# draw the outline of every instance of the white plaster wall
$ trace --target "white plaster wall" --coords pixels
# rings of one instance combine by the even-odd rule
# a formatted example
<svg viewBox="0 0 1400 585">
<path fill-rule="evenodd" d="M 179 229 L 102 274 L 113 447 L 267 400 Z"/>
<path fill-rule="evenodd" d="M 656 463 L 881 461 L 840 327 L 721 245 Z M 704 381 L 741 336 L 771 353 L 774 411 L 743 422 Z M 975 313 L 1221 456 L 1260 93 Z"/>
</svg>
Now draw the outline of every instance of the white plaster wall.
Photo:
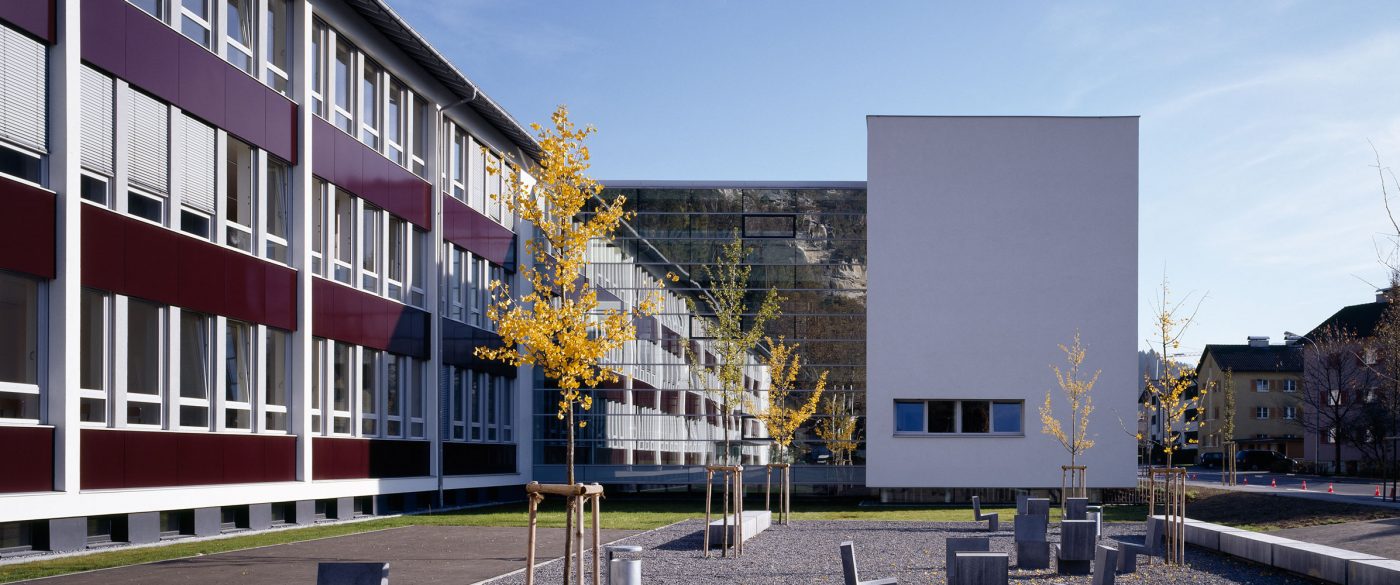
<svg viewBox="0 0 1400 585">
<path fill-rule="evenodd" d="M 1138 183 L 1138 118 L 1132 117 L 1088 118 L 1042 117 L 870 117 L 868 124 L 868 356 L 867 482 L 870 487 L 1057 487 L 1068 455 L 1053 438 L 1040 433 L 1038 410 L 1048 389 L 1059 393 L 1049 364 L 1064 363 L 1057 344 L 1070 342 L 1077 328 L 1089 350 L 1086 368 L 1103 370 L 1095 390 L 1089 434 L 1098 443 L 1085 455 L 1090 487 L 1127 487 L 1135 484 L 1135 442 L 1120 429 L 1119 418 L 1135 430 L 1136 350 Z M 1025 399 L 1024 436 L 894 436 L 893 401 L 903 399 Z"/>
</svg>

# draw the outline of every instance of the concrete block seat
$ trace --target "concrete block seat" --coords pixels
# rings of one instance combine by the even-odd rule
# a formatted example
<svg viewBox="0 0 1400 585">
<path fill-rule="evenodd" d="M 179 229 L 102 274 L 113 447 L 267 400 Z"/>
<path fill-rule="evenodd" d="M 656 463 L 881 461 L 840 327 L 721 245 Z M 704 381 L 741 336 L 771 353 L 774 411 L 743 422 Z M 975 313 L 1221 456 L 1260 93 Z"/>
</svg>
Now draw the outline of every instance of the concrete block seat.
<svg viewBox="0 0 1400 585">
<path fill-rule="evenodd" d="M 1063 574 L 1089 574 L 1097 542 L 1097 532 L 1094 521 L 1087 520 L 1063 520 L 1060 525 L 1061 529 L 1061 538 L 1058 550 L 1059 572 Z"/>
<path fill-rule="evenodd" d="M 844 585 L 896 585 L 898 581 L 894 578 L 889 578 L 874 580 L 860 580 L 858 568 L 854 550 L 854 545 L 852 541 L 845 541 L 840 544 L 841 559 L 842 558 Z"/>
<path fill-rule="evenodd" d="M 1273 566 L 1285 570 L 1334 583 L 1348 583 L 1348 566 L 1354 561 L 1380 561 L 1389 560 L 1379 556 L 1306 542 L 1291 541 L 1273 543 Z M 1400 583 L 1397 579 L 1390 583 Z"/>
<path fill-rule="evenodd" d="M 957 567 L 956 554 L 966 552 L 990 552 L 990 537 L 951 537 L 945 539 L 945 574 L 948 582 L 953 583 L 956 577 Z"/>
<path fill-rule="evenodd" d="M 1285 538 L 1264 534 L 1246 531 L 1228 532 L 1220 534 L 1220 551 L 1238 557 L 1261 564 L 1273 566 L 1274 562 L 1274 544 L 1297 542 Z"/>
<path fill-rule="evenodd" d="M 1091 585 L 1114 585 L 1119 551 L 1108 546 L 1098 545 L 1096 549 L 1092 572 Z"/>
<path fill-rule="evenodd" d="M 1387 585 L 1400 583 L 1400 560 L 1387 560 L 1359 560 L 1351 561 L 1348 565 L 1348 585 Z"/>
<path fill-rule="evenodd" d="M 983 514 L 981 511 L 980 500 L 980 496 L 972 496 L 972 501 L 975 521 L 979 522 L 988 521 L 988 530 L 993 532 L 999 529 L 999 513 Z"/>
<path fill-rule="evenodd" d="M 1017 553 L 1017 567 L 1023 569 L 1044 569 L 1049 567 L 1048 515 L 1017 514 L 1014 519 L 1014 537 Z"/>
<path fill-rule="evenodd" d="M 956 569 L 956 576 L 949 580 L 949 585 L 1007 585 L 1009 578 L 1009 559 L 1007 553 L 993 552 L 972 552 L 964 551 L 956 554 L 954 558 L 954 565 Z"/>
<path fill-rule="evenodd" d="M 771 511 L 761 510 L 751 511 L 745 510 L 742 517 L 742 521 L 737 521 L 735 516 L 731 514 L 727 517 L 730 534 L 729 544 L 737 544 L 739 537 L 746 541 L 771 527 Z M 712 548 L 723 547 L 725 518 L 721 518 L 712 521 L 708 528 L 710 532 L 709 539 Z"/>
</svg>

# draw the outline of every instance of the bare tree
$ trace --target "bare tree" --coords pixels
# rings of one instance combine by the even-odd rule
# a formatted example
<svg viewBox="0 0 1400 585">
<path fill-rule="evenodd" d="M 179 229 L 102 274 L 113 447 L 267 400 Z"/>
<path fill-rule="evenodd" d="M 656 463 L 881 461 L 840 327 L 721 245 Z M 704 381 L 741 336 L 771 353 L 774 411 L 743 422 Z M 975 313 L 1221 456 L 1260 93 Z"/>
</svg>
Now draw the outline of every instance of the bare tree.
<svg viewBox="0 0 1400 585">
<path fill-rule="evenodd" d="M 1374 378 L 1373 371 L 1363 360 L 1364 342 L 1348 329 L 1330 323 L 1304 347 L 1302 388 L 1295 399 L 1304 406 L 1300 422 L 1305 429 L 1327 438 L 1333 443 L 1335 471 L 1340 472 L 1343 447 L 1351 438 L 1348 430 L 1358 422 L 1367 392 L 1372 387 Z"/>
</svg>

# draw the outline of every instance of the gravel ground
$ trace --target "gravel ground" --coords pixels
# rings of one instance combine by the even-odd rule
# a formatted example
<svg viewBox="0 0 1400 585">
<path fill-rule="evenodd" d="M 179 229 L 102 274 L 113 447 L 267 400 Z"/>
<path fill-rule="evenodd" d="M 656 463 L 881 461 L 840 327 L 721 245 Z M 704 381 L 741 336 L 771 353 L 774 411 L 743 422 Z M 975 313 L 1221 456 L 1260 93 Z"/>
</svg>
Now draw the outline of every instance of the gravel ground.
<svg viewBox="0 0 1400 585">
<path fill-rule="evenodd" d="M 854 540 L 862 579 L 897 577 L 900 584 L 945 584 L 944 539 L 948 537 L 989 535 L 972 523 L 881 522 L 861 521 L 795 521 L 789 526 L 774 526 L 746 543 L 743 558 L 700 557 L 702 521 L 693 519 L 630 537 L 621 543 L 645 546 L 643 576 L 647 585 L 734 583 L 738 584 L 809 585 L 823 583 L 842 583 L 839 542 Z M 1312 581 L 1191 547 L 1186 551 L 1187 568 L 1170 568 L 1140 556 L 1138 573 L 1117 575 L 1117 583 L 1176 585 L 1274 584 L 1305 585 Z M 1060 576 L 1053 569 L 1034 571 L 1017 571 L 1011 530 L 991 534 L 993 551 L 1011 553 L 1011 581 L 1037 585 L 1090 583 L 1090 576 Z M 1104 538 L 1142 542 L 1142 524 L 1104 524 Z M 536 584 L 549 585 L 561 583 L 562 562 L 555 561 L 537 569 Z M 524 583 L 523 572 L 489 581 L 490 585 L 514 585 Z M 1058 541 L 1058 532 L 1052 524 L 1050 542 Z"/>
</svg>

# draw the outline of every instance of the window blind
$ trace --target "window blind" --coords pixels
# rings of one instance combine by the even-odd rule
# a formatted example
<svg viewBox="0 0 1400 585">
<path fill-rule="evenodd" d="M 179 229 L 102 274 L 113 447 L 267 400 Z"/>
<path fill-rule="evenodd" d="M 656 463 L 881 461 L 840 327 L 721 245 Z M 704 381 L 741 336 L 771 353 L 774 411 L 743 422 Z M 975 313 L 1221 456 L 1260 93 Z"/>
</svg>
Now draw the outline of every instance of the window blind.
<svg viewBox="0 0 1400 585">
<path fill-rule="evenodd" d="M 0 71 L 0 137 L 21 146 L 46 153 L 46 51 L 44 45 L 8 27 L 0 26 L 0 59 L 5 65 Z"/>
<path fill-rule="evenodd" d="M 130 90 L 130 110 L 128 132 L 128 179 L 131 184 L 164 195 L 169 194 L 169 122 L 168 109 L 166 105 L 136 90 Z"/>
<path fill-rule="evenodd" d="M 181 124 L 181 133 L 182 179 L 180 183 L 182 203 L 189 207 L 211 215 L 215 213 L 216 132 L 214 128 L 183 114 L 180 118 Z"/>
<path fill-rule="evenodd" d="M 114 94 L 113 79 L 85 65 L 81 72 L 81 163 L 84 168 L 109 176 L 113 175 L 113 100 Z"/>
</svg>

